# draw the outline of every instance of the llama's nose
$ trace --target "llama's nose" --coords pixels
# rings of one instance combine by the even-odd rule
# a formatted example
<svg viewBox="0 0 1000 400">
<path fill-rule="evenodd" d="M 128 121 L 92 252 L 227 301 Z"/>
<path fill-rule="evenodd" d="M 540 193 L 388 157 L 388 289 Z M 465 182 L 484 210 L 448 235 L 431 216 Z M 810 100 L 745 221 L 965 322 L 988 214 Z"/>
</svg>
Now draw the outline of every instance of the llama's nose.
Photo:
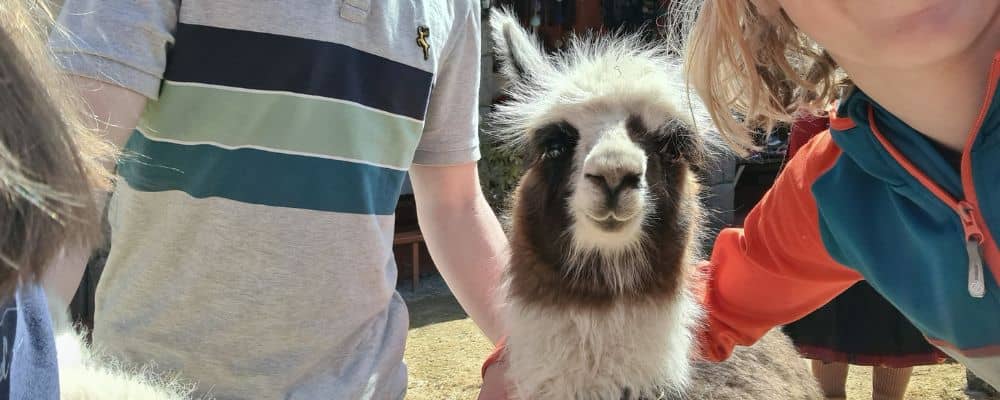
<svg viewBox="0 0 1000 400">
<path fill-rule="evenodd" d="M 624 130 L 616 130 L 601 137 L 584 161 L 582 172 L 586 182 L 590 212 L 599 219 L 606 213 L 614 218 L 631 216 L 636 212 L 636 208 L 641 202 L 639 190 L 643 184 L 643 176 L 646 170 L 646 157 L 644 151 L 630 139 Z"/>
<path fill-rule="evenodd" d="M 619 199 L 628 191 L 638 189 L 641 182 L 641 177 L 640 173 L 629 170 L 618 169 L 618 170 L 601 171 L 600 173 L 586 173 L 585 178 L 604 192 L 607 208 L 612 210 L 617 208 Z"/>
</svg>

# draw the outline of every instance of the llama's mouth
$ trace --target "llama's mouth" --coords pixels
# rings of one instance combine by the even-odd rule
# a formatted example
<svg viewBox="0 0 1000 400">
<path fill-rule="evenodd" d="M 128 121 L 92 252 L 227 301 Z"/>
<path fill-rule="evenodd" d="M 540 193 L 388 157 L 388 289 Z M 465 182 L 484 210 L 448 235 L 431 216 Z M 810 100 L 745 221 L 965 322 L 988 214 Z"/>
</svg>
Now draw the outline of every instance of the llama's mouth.
<svg viewBox="0 0 1000 400">
<path fill-rule="evenodd" d="M 634 219 L 634 215 L 629 216 L 624 218 L 609 212 L 603 218 L 595 216 L 589 213 L 586 214 L 587 218 L 599 228 L 607 232 L 616 232 L 620 231 L 630 223 Z"/>
<path fill-rule="evenodd" d="M 617 232 L 621 230 L 626 224 L 626 222 L 622 221 L 615 220 L 614 218 L 609 218 L 600 221 L 594 220 L 594 221 L 600 228 L 606 231 L 611 232 Z"/>
</svg>

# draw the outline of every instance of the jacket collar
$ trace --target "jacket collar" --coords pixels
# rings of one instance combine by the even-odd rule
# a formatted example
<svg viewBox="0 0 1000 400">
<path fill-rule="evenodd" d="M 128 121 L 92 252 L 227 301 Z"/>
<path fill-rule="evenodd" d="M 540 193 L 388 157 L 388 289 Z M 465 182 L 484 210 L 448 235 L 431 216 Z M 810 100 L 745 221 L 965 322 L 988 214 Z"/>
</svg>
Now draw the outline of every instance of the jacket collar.
<svg viewBox="0 0 1000 400">
<path fill-rule="evenodd" d="M 874 135 L 872 125 L 908 159 L 931 179 L 954 196 L 961 197 L 961 176 L 940 152 L 931 140 L 878 104 L 861 89 L 852 87 L 830 111 L 831 131 L 838 146 L 865 171 L 872 175 L 895 185 L 903 185 L 914 182 L 910 176 L 886 150 Z M 1000 92 L 995 81 L 985 97 L 983 121 L 972 145 L 973 150 L 1000 141 Z M 994 70 L 1000 69 L 1000 50 L 991 65 Z"/>
</svg>

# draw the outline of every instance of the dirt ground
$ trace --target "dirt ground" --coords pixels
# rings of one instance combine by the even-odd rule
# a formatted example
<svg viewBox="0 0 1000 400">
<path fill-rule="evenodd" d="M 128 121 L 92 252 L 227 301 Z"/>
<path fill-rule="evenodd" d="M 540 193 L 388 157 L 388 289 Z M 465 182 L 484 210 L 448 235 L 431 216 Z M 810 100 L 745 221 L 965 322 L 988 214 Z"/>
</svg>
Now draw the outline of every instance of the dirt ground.
<svg viewBox="0 0 1000 400">
<path fill-rule="evenodd" d="M 479 371 L 481 363 L 491 350 L 491 346 L 454 299 L 432 281 L 415 294 L 404 294 L 409 304 L 411 323 L 405 357 L 409 370 L 409 385 L 407 399 L 422 400 L 476 399 L 480 382 Z M 950 364 L 937 366 L 916 368 L 909 387 L 906 398 L 916 400 L 961 400 L 974 399 L 963 393 L 965 382 L 965 370 L 961 366 Z M 848 385 L 848 399 L 871 399 L 871 368 L 851 367 Z"/>
</svg>

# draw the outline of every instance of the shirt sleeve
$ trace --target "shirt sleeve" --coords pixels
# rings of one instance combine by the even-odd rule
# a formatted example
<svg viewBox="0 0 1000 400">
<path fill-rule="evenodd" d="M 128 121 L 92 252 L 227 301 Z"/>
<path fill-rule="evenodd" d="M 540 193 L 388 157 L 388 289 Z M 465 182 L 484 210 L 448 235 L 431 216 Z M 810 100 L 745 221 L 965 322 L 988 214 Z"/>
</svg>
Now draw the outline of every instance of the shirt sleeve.
<svg viewBox="0 0 1000 400">
<path fill-rule="evenodd" d="M 165 67 L 168 47 L 173 44 L 173 33 L 176 26 L 180 0 L 66 0 L 61 10 L 57 26 L 49 40 L 49 46 L 61 67 L 69 73 L 99 80 L 138 92 L 151 99 L 156 99 Z"/>
<path fill-rule="evenodd" d="M 701 335 L 702 354 L 709 360 L 722 361 L 729 357 L 736 345 L 750 346 L 774 327 L 797 320 L 825 304 L 862 278 L 859 273 L 838 263 L 829 255 L 820 232 L 819 213 L 811 191 L 812 184 L 832 167 L 841 153 L 827 132 L 816 137 L 803 147 L 784 169 L 771 189 L 748 215 L 742 229 L 727 229 L 721 232 L 715 244 L 707 274 L 707 286 L 702 295 L 708 314 L 707 328 Z"/>
<path fill-rule="evenodd" d="M 456 27 L 450 35 L 441 59 L 436 82 L 431 92 L 423 133 L 414 157 L 414 164 L 433 165 L 451 165 L 477 161 L 480 157 L 479 142 L 479 92 L 481 72 L 481 52 L 480 11 L 475 2 L 469 2 L 466 16 L 456 23 Z"/>
</svg>

